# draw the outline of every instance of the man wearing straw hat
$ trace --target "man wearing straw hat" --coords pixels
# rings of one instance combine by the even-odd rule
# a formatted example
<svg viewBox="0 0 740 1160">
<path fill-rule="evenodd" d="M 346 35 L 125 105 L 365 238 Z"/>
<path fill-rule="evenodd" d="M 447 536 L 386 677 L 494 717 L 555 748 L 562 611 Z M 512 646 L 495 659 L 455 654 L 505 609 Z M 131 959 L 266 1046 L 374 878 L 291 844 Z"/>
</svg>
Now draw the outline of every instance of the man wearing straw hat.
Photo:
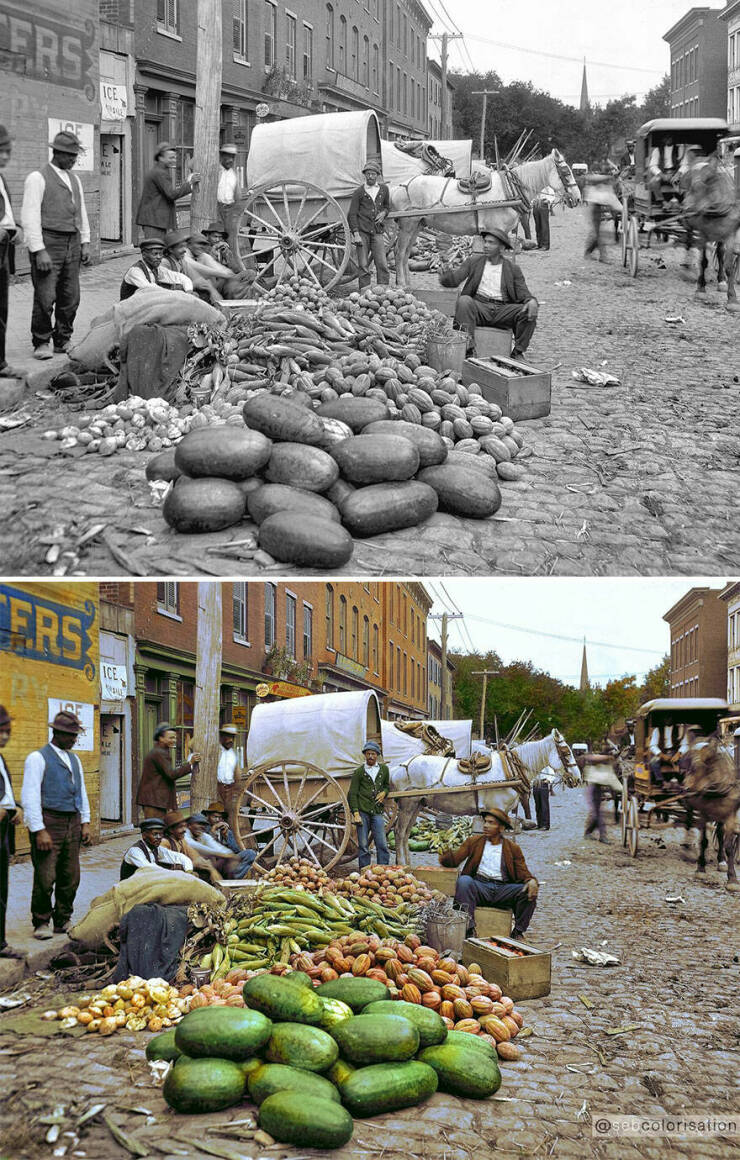
<svg viewBox="0 0 740 1160">
<path fill-rule="evenodd" d="M 30 753 L 25 761 L 21 797 L 25 823 L 30 833 L 31 855 L 34 870 L 31 903 L 32 920 L 35 939 L 52 938 L 51 921 L 53 916 L 53 934 L 62 934 L 68 930 L 80 879 L 79 845 L 89 845 L 90 810 L 81 760 L 72 751 L 83 726 L 74 713 L 64 710 L 57 713 L 50 725 L 52 740 L 41 749 Z"/>
<path fill-rule="evenodd" d="M 239 198 L 239 179 L 235 168 L 237 151 L 236 144 L 226 143 L 219 148 L 219 168 L 217 190 L 217 216 L 225 231 L 233 248 L 236 224 L 238 220 Z"/>
<path fill-rule="evenodd" d="M 19 823 L 20 817 L 17 810 L 9 771 L 1 753 L 0 755 L 0 958 L 20 959 L 24 957 L 23 953 L 9 946 L 6 940 L 6 914 L 9 895 L 9 864 L 10 856 L 15 853 L 14 827 Z M 0 750 L 6 746 L 11 737 L 11 717 L 4 706 L 0 704 Z"/>
<path fill-rule="evenodd" d="M 388 285 L 390 280 L 383 229 L 390 207 L 389 190 L 386 184 L 378 181 L 381 172 L 379 164 L 369 159 L 363 169 L 364 183 L 356 188 L 352 196 L 348 213 L 348 221 L 356 248 L 357 262 L 359 269 L 359 290 L 365 289 L 371 283 L 370 262 L 375 262 L 378 285 Z"/>
</svg>

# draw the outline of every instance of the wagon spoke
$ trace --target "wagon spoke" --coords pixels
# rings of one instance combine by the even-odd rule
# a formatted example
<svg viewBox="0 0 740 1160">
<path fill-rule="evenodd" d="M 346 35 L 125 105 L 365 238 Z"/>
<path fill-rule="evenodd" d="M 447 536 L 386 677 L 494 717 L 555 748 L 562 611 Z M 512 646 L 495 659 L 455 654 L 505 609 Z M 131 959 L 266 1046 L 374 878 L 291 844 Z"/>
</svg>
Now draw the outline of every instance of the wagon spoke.
<svg viewBox="0 0 740 1160">
<path fill-rule="evenodd" d="M 265 220 L 252 210 L 246 210 L 245 213 L 249 214 L 250 218 L 260 224 L 274 236 L 277 236 L 274 224 Z M 242 234 L 243 230 L 239 230 L 240 234 Z"/>
<path fill-rule="evenodd" d="M 304 187 L 302 198 L 293 222 L 294 227 L 297 229 L 301 214 L 305 205 L 307 198 L 308 191 L 306 187 Z"/>
<path fill-rule="evenodd" d="M 302 238 L 301 243 L 302 247 L 307 248 L 331 249 L 338 250 L 343 252 L 344 247 L 336 243 L 316 241 L 307 241 Z"/>
<path fill-rule="evenodd" d="M 296 255 L 296 259 L 300 256 L 302 262 L 305 269 L 311 276 L 320 288 L 321 284 L 320 280 L 313 269 L 307 257 L 301 253 L 302 254 Z"/>
<path fill-rule="evenodd" d="M 249 795 L 271 812 L 275 812 L 275 807 L 272 803 L 267 801 L 250 789 L 246 789 Z"/>
<path fill-rule="evenodd" d="M 274 264 L 281 255 L 276 251 L 272 258 L 263 266 L 258 277 L 258 280 L 264 278 L 269 268 L 274 265 Z"/>
<path fill-rule="evenodd" d="M 302 810 L 305 810 L 318 796 L 326 788 L 322 782 L 307 801 L 301 805 Z"/>
<path fill-rule="evenodd" d="M 321 868 L 321 863 L 320 861 L 314 852 L 309 841 L 305 846 L 306 851 L 314 861 L 319 868 Z"/>
<path fill-rule="evenodd" d="M 302 820 L 301 824 L 302 826 L 320 829 L 332 829 L 343 830 L 345 826 L 341 823 L 331 822 L 325 821 L 325 822 Z"/>
<path fill-rule="evenodd" d="M 321 212 L 325 205 L 325 202 L 321 202 L 308 219 L 302 225 L 300 230 L 304 231 L 307 229 Z M 325 228 L 322 224 L 321 228 Z"/>
<path fill-rule="evenodd" d="M 258 863 L 263 858 L 267 851 L 277 840 L 281 836 L 281 832 L 277 831 L 271 839 L 262 848 L 256 858 L 254 859 L 253 864 Z M 282 851 L 277 860 L 280 861 L 282 856 Z"/>
<path fill-rule="evenodd" d="M 337 847 L 326 841 L 321 837 L 317 834 L 313 835 L 308 835 L 311 839 L 319 842 L 328 849 L 335 853 L 337 852 Z"/>
<path fill-rule="evenodd" d="M 324 259 L 317 253 L 312 255 L 311 256 L 311 261 L 315 261 L 319 262 L 328 269 L 332 272 L 332 274 L 336 272 L 336 267 L 332 265 Z M 304 261 L 308 260 L 304 257 Z"/>
<path fill-rule="evenodd" d="M 286 804 L 280 797 L 271 779 L 263 774 L 263 780 L 275 798 L 281 811 L 285 812 Z"/>
<path fill-rule="evenodd" d="M 300 784 L 298 788 L 295 800 L 295 808 L 297 808 L 306 781 L 307 775 L 307 771 L 304 767 L 303 773 Z"/>
<path fill-rule="evenodd" d="M 283 198 L 286 214 L 286 225 L 290 230 L 293 226 L 293 222 L 291 217 L 289 204 L 287 194 L 287 186 L 283 184 L 282 190 Z"/>
<path fill-rule="evenodd" d="M 280 217 L 267 194 L 263 193 L 261 196 L 263 201 L 275 218 L 280 228 L 281 233 L 285 233 L 285 224 Z"/>
</svg>

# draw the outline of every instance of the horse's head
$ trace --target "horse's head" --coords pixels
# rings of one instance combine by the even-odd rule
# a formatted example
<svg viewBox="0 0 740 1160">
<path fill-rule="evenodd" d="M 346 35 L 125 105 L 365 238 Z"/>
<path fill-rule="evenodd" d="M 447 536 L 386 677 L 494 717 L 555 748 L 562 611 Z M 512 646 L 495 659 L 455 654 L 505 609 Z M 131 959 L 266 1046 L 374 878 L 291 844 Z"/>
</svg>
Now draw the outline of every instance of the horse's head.
<svg viewBox="0 0 740 1160">
<path fill-rule="evenodd" d="M 568 774 L 572 778 L 576 778 L 574 783 L 580 783 L 581 779 L 581 774 L 569 745 L 567 743 L 560 731 L 554 728 L 551 734 L 554 749 L 557 756 L 558 763 L 556 766 L 551 759 L 550 764 L 556 769 Z"/>
<path fill-rule="evenodd" d="M 557 188 L 558 184 L 562 187 L 565 197 L 566 204 L 572 209 L 581 203 L 581 193 L 570 168 L 562 154 L 557 149 L 553 149 L 550 156 L 556 181 L 551 179 L 550 184 Z"/>
</svg>

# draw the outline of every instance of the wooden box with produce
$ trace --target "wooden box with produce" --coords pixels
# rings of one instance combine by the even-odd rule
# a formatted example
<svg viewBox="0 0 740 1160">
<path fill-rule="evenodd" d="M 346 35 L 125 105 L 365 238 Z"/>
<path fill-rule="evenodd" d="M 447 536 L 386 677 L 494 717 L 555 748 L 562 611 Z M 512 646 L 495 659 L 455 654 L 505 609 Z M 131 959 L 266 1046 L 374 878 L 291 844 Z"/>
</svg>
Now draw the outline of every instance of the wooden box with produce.
<svg viewBox="0 0 740 1160">
<path fill-rule="evenodd" d="M 483 975 L 489 982 L 498 985 L 504 993 L 514 999 L 536 998 L 549 994 L 551 989 L 551 955 L 524 943 L 502 936 L 485 938 L 480 937 L 464 940 L 462 958 L 464 965 L 474 962 L 480 965 Z"/>
<path fill-rule="evenodd" d="M 551 375 L 527 364 L 498 355 L 485 358 L 473 358 L 465 360 L 462 371 L 462 384 L 478 383 L 485 400 L 500 407 L 504 415 L 516 421 L 538 418 L 549 415 L 551 408 Z"/>
<path fill-rule="evenodd" d="M 452 317 L 454 314 L 459 293 L 459 289 L 448 289 L 436 288 L 434 289 L 413 289 L 414 296 L 431 309 Z"/>
<path fill-rule="evenodd" d="M 413 867 L 414 876 L 431 888 L 451 897 L 454 896 L 459 870 L 458 868 L 447 869 L 433 866 Z"/>
</svg>

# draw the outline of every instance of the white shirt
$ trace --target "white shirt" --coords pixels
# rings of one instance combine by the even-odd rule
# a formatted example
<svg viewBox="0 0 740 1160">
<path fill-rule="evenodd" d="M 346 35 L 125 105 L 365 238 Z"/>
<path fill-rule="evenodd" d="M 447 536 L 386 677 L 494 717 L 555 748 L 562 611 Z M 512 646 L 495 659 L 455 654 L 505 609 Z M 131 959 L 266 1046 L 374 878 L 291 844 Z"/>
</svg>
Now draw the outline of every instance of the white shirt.
<svg viewBox="0 0 740 1160">
<path fill-rule="evenodd" d="M 485 844 L 481 860 L 478 867 L 477 874 L 491 879 L 502 880 L 501 866 L 501 862 L 503 843 L 494 844 L 487 840 Z"/>
<path fill-rule="evenodd" d="M 1 173 L 0 173 L 0 193 L 3 197 L 5 202 L 5 210 L 3 215 L 0 219 L 0 228 L 8 230 L 16 228 L 16 225 L 8 192 Z"/>
<path fill-rule="evenodd" d="M 380 188 L 381 187 L 377 184 L 370 186 L 366 184 L 364 186 L 365 193 L 371 197 L 373 201 L 376 201 Z"/>
<path fill-rule="evenodd" d="M 217 202 L 222 204 L 229 205 L 235 202 L 238 189 L 238 180 L 235 169 L 227 169 L 220 165 L 217 192 Z"/>
<path fill-rule="evenodd" d="M 227 749 L 221 746 L 217 772 L 217 781 L 222 784 L 226 785 L 230 785 L 234 783 L 236 771 L 238 767 L 238 763 L 236 754 L 233 749 Z"/>
<path fill-rule="evenodd" d="M 502 301 L 502 293 L 501 288 L 503 264 L 500 262 L 495 264 L 487 260 L 483 269 L 482 276 L 476 294 Z"/>
<path fill-rule="evenodd" d="M 3 758 L 0 753 L 0 808 L 5 809 L 15 809 L 16 805 L 13 793 L 11 779 Z"/>
<path fill-rule="evenodd" d="M 380 771 L 380 764 L 376 763 L 371 766 L 365 763 L 364 768 L 365 773 L 369 776 L 374 784 Z"/>
<path fill-rule="evenodd" d="M 137 265 L 132 266 L 126 273 L 123 280 L 128 284 L 133 285 L 140 289 L 160 289 L 156 279 L 161 283 L 169 283 L 177 286 L 181 286 L 184 291 L 192 292 L 193 288 L 192 280 L 186 275 L 172 269 L 161 263 L 156 273 L 150 270 L 144 271 Z M 151 273 L 151 278 L 147 276 Z"/>
<path fill-rule="evenodd" d="M 185 871 L 193 871 L 193 861 L 184 854 L 160 845 L 157 850 L 150 849 L 151 858 L 147 857 L 146 853 L 136 845 L 129 848 L 124 856 L 123 861 L 138 868 L 143 867 L 154 866 L 157 862 L 177 865 Z"/>
<path fill-rule="evenodd" d="M 216 857 L 234 858 L 235 856 L 233 852 L 219 842 L 211 835 L 205 831 L 196 840 L 188 829 L 185 833 L 184 838 L 188 845 L 204 856 L 210 858 Z"/>
<path fill-rule="evenodd" d="M 41 171 L 35 171 L 26 176 L 21 211 L 21 219 L 26 245 L 30 253 L 35 253 L 45 249 L 44 245 L 41 220 L 41 205 L 45 190 L 45 180 Z M 52 165 L 55 172 L 71 191 L 73 178 L 79 186 L 81 202 L 81 216 L 80 243 L 85 244 L 90 242 L 90 229 L 82 187 L 79 177 Z"/>
<path fill-rule="evenodd" d="M 45 768 L 44 757 L 40 751 L 34 751 L 28 755 L 25 761 L 21 794 L 21 802 L 24 812 L 24 823 L 32 834 L 45 829 L 41 800 L 41 789 Z M 84 824 L 90 822 L 90 808 L 85 783 L 84 772 L 80 761 L 82 808 L 79 821 Z M 54 751 L 69 769 L 73 770 L 72 758 L 69 753 L 52 744 Z"/>
</svg>

